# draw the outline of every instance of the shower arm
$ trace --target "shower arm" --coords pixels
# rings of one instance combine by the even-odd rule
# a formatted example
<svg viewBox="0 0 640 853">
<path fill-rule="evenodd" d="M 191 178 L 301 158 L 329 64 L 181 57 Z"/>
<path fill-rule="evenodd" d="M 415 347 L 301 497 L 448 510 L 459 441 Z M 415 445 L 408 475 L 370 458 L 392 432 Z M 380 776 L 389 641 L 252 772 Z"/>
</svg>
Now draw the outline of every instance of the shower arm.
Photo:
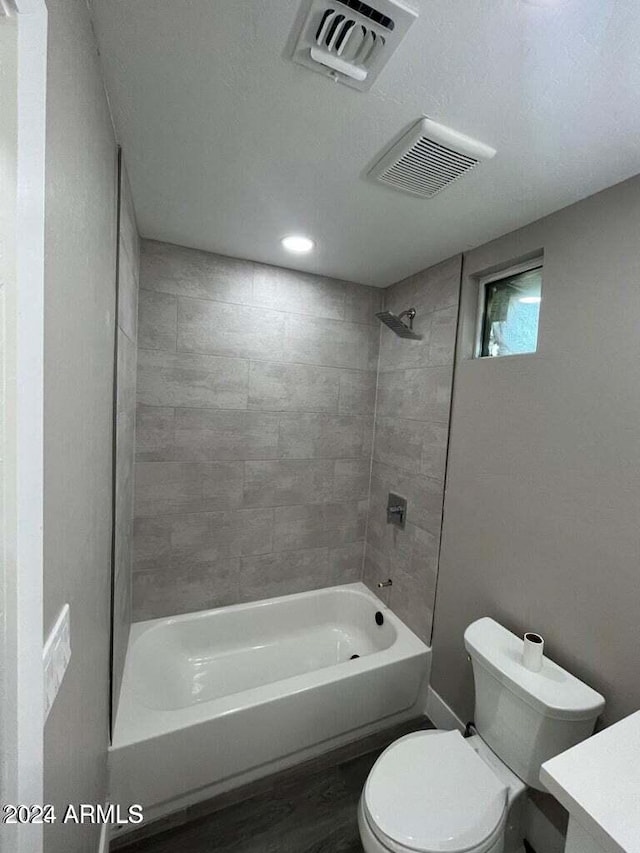
<svg viewBox="0 0 640 853">
<path fill-rule="evenodd" d="M 416 308 L 411 308 L 402 312 L 398 315 L 398 319 L 402 321 L 402 318 L 407 317 L 409 321 L 408 325 L 410 330 L 413 330 L 413 321 L 416 315 Z"/>
</svg>

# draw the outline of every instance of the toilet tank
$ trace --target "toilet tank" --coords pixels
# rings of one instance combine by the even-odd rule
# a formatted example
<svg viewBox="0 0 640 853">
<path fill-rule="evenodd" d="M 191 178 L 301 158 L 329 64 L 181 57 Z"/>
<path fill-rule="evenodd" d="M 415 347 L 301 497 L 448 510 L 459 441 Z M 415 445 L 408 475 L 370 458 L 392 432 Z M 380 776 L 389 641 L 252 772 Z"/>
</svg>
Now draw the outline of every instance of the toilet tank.
<svg viewBox="0 0 640 853">
<path fill-rule="evenodd" d="M 606 704 L 602 696 L 545 656 L 541 672 L 532 672 L 522 665 L 523 641 L 489 617 L 485 617 L 471 624 L 464 633 L 465 647 L 471 657 L 475 687 L 475 726 L 479 734 L 496 755 L 528 785 L 542 791 L 546 790 L 539 779 L 541 764 L 592 735 L 597 718 Z"/>
</svg>

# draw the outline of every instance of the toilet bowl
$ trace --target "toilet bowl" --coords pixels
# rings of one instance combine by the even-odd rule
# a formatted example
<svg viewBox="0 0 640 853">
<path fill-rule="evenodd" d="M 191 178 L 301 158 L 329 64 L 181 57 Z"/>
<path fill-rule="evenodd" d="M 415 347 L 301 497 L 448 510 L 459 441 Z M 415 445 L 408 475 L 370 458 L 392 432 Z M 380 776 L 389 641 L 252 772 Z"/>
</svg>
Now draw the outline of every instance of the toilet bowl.
<svg viewBox="0 0 640 853">
<path fill-rule="evenodd" d="M 505 830 L 509 822 L 512 830 L 514 807 L 525 790 L 525 785 L 491 753 L 477 736 L 465 740 L 457 731 L 430 730 L 417 732 L 399 739 L 379 757 L 368 778 L 360 800 L 358 818 L 361 838 L 365 853 L 504 853 L 505 849 Z M 520 838 L 511 831 L 514 840 L 508 853 L 519 850 Z"/>
<path fill-rule="evenodd" d="M 399 739 L 383 752 L 371 770 L 360 800 L 358 818 L 362 843 L 366 853 L 524 853 L 521 814 L 527 787 L 545 790 L 539 779 L 541 764 L 589 736 L 605 704 L 602 696 L 545 657 L 541 669 L 534 672 L 523 665 L 523 641 L 487 616 L 471 624 L 464 633 L 464 643 L 472 662 L 476 697 L 473 736 L 465 739 L 458 731 L 419 731 Z"/>
</svg>

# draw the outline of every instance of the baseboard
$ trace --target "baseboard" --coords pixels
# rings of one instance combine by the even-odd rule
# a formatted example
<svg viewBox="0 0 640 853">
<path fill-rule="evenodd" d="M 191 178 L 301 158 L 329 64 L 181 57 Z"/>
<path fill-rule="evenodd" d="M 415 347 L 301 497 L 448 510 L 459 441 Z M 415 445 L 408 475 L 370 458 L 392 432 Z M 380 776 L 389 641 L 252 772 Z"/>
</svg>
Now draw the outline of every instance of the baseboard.
<svg viewBox="0 0 640 853">
<path fill-rule="evenodd" d="M 99 844 L 98 853 L 109 853 L 110 837 L 110 824 L 104 823 L 101 827 L 100 839 Z"/>
<path fill-rule="evenodd" d="M 448 730 L 457 730 L 464 733 L 466 727 L 465 724 L 436 692 L 429 686 L 427 695 L 426 710 L 425 708 L 426 715 L 437 728 Z"/>
</svg>

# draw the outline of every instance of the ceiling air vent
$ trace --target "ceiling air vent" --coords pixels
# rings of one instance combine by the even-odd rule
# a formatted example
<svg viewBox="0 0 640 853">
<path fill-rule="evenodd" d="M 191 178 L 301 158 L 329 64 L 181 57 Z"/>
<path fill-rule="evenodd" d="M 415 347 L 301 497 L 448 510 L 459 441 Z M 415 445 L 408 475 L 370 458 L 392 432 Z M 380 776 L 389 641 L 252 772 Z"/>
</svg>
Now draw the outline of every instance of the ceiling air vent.
<svg viewBox="0 0 640 853">
<path fill-rule="evenodd" d="M 376 0 L 375 6 L 356 0 L 337 0 L 329 3 L 325 0 L 312 0 L 294 49 L 292 58 L 296 62 L 361 91 L 368 90 L 405 35 L 409 27 L 417 17 L 417 13 L 395 0 Z"/>
<path fill-rule="evenodd" d="M 432 197 L 475 167 L 483 160 L 494 158 L 496 150 L 426 118 L 416 123 L 404 136 L 385 153 L 368 174 L 370 178 L 402 191 L 421 197 Z"/>
</svg>

